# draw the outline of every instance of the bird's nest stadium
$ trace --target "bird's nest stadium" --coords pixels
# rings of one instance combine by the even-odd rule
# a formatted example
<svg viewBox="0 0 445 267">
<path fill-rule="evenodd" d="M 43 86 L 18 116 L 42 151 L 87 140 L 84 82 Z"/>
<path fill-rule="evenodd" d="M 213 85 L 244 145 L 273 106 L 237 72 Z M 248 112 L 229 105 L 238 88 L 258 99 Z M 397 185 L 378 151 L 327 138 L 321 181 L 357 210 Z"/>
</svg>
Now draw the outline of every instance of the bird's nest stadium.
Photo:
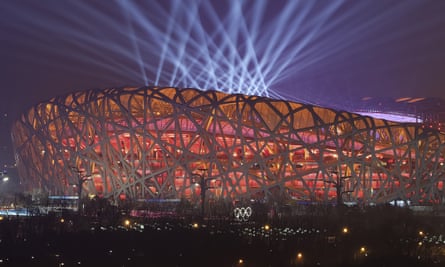
<svg viewBox="0 0 445 267">
<path fill-rule="evenodd" d="M 42 190 L 55 195 L 76 195 L 77 189 L 72 185 L 80 185 L 84 194 L 116 199 L 185 199 L 198 201 L 202 191 L 210 199 L 262 199 L 277 196 L 303 201 L 326 202 L 350 201 L 364 204 L 385 203 L 394 200 L 404 200 L 414 203 L 443 203 L 445 134 L 433 129 L 426 129 L 415 123 L 398 123 L 315 106 L 261 97 L 184 88 L 154 87 L 99 89 L 74 92 L 37 104 L 21 116 L 13 126 L 12 133 L 19 174 L 27 190 Z"/>
</svg>

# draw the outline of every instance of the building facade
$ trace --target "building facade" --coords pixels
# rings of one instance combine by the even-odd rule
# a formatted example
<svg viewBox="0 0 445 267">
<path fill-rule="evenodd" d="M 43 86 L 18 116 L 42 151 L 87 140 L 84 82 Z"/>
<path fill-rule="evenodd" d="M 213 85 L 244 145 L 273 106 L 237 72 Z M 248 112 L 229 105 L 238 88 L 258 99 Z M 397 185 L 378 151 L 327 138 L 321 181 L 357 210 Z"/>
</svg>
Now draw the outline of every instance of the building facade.
<svg viewBox="0 0 445 267">
<path fill-rule="evenodd" d="M 403 200 L 413 203 L 443 203 L 445 136 L 437 130 L 426 128 L 419 124 L 397 123 L 309 105 L 255 96 L 189 89 L 152 87 L 78 91 L 35 105 L 14 124 L 12 132 L 19 173 L 23 183 L 29 191 L 40 190 L 53 195 L 75 195 L 80 193 L 110 198 L 151 199 L 187 199 L 199 201 L 202 192 L 210 199 L 225 198 L 233 200 L 242 199 L 265 199 L 278 196 L 292 200 L 330 202 L 349 201 L 366 204 Z"/>
</svg>

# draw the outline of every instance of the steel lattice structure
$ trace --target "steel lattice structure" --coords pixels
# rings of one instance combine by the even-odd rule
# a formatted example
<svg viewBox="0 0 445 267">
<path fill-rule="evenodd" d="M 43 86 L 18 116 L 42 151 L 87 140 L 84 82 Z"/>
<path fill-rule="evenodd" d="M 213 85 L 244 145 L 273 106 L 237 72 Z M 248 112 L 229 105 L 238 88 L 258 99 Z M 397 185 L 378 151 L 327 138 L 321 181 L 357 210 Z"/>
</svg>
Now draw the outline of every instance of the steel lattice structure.
<svg viewBox="0 0 445 267">
<path fill-rule="evenodd" d="M 77 184 L 78 174 L 91 174 L 92 180 L 83 184 L 84 192 L 105 197 L 140 199 L 162 198 L 169 199 L 185 198 L 192 199 L 200 195 L 201 185 L 195 181 L 205 178 L 207 198 L 262 198 L 278 194 L 297 199 L 313 201 L 334 201 L 340 196 L 346 200 L 367 203 L 381 203 L 396 199 L 409 200 L 414 203 L 428 202 L 441 203 L 444 177 L 444 135 L 438 131 L 424 128 L 418 124 L 406 124 L 386 121 L 314 106 L 255 96 L 189 89 L 145 87 L 79 91 L 37 104 L 16 122 L 12 131 L 19 173 L 28 189 L 39 189 L 55 194 L 75 194 L 71 184 Z"/>
</svg>

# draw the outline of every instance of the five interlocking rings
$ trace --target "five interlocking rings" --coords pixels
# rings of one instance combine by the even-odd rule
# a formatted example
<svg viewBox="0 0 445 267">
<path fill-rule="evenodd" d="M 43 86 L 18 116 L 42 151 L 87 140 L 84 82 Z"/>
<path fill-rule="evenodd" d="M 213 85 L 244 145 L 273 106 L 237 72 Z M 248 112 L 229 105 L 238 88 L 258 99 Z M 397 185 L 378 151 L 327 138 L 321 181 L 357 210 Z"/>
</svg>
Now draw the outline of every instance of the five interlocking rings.
<svg viewBox="0 0 445 267">
<path fill-rule="evenodd" d="M 238 208 L 238 207 L 234 209 L 234 215 L 236 220 L 239 221 L 248 221 L 251 215 L 252 215 L 252 211 L 251 207 L 244 207 Z"/>
</svg>

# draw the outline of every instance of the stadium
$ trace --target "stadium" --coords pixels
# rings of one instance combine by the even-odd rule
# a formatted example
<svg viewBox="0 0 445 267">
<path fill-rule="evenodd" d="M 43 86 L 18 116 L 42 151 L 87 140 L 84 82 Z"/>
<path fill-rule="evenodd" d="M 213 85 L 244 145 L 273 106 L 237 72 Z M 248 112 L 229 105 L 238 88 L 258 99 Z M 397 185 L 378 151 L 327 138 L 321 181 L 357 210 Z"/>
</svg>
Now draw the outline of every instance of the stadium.
<svg viewBox="0 0 445 267">
<path fill-rule="evenodd" d="M 39 103 L 27 111 L 14 124 L 12 134 L 18 169 L 23 184 L 29 192 L 44 191 L 51 195 L 75 196 L 79 194 L 115 199 L 149 200 L 154 199 L 171 200 L 184 199 L 199 202 L 203 195 L 208 199 L 226 199 L 231 200 L 284 198 L 297 201 L 332 203 L 352 202 L 367 205 L 385 203 L 396 200 L 418 204 L 443 203 L 445 136 L 438 129 L 425 128 L 422 124 L 394 122 L 316 106 L 262 97 L 185 88 L 148 86 L 140 88 L 124 88 L 98 89 L 74 92 Z"/>
</svg>

